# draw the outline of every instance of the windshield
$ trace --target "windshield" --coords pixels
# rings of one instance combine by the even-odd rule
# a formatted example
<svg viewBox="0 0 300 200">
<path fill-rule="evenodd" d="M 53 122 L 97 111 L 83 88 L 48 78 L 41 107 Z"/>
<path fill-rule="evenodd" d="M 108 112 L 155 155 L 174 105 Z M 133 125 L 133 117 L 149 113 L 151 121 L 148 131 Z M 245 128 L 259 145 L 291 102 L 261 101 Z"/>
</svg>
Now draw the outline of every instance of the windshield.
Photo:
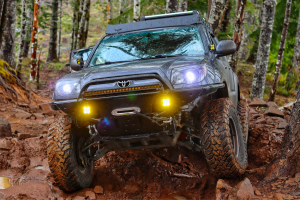
<svg viewBox="0 0 300 200">
<path fill-rule="evenodd" d="M 91 61 L 90 66 L 94 66 L 107 63 L 124 61 L 128 61 L 138 59 L 144 59 L 153 57 L 158 55 L 162 56 L 183 55 L 203 55 L 205 51 L 203 45 L 199 32 L 196 28 L 179 28 L 175 29 L 158 30 L 154 31 L 137 33 L 122 35 L 106 37 L 101 43 L 97 49 Z"/>
<path fill-rule="evenodd" d="M 76 52 L 73 56 L 73 58 L 79 56 L 83 58 L 83 61 L 85 61 L 89 58 L 88 57 L 92 50 L 92 48 L 88 49 L 87 49 L 80 51 Z"/>
</svg>

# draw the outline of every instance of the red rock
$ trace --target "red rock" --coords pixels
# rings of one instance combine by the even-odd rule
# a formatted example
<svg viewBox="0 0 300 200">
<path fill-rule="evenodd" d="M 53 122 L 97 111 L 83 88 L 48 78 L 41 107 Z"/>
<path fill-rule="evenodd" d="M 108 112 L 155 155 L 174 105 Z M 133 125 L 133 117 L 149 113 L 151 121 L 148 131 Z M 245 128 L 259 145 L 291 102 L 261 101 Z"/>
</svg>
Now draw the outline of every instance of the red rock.
<svg viewBox="0 0 300 200">
<path fill-rule="evenodd" d="M 103 194 L 103 190 L 102 186 L 98 185 L 96 187 L 95 185 L 94 192 L 97 194 Z"/>
<path fill-rule="evenodd" d="M 44 115 L 43 115 L 39 113 L 33 113 L 33 117 L 34 115 L 36 119 L 44 119 Z"/>
<path fill-rule="evenodd" d="M 255 189 L 254 193 L 256 194 L 254 195 L 261 196 L 262 195 L 260 191 L 256 189 Z"/>
<path fill-rule="evenodd" d="M 276 108 L 272 107 L 270 107 L 266 110 L 266 114 L 271 116 L 275 116 L 284 117 L 284 116 L 283 112 L 282 112 Z"/>
<path fill-rule="evenodd" d="M 259 119 L 255 122 L 258 124 L 265 124 L 266 122 L 265 118 L 260 118 L 262 119 Z"/>
<path fill-rule="evenodd" d="M 94 192 L 92 191 L 86 191 L 86 194 L 85 194 L 87 198 L 88 196 L 90 200 L 96 200 L 96 196 Z"/>
<path fill-rule="evenodd" d="M 1 112 L 5 112 L 6 110 L 6 108 L 1 108 L 0 110 Z"/>
<path fill-rule="evenodd" d="M 33 137 L 31 134 L 25 133 L 18 133 L 18 139 L 21 140 Z"/>
<path fill-rule="evenodd" d="M 181 163 L 182 159 L 181 158 L 181 154 L 173 154 L 170 159 L 171 162 L 177 163 Z"/>
<path fill-rule="evenodd" d="M 11 124 L 6 120 L 1 118 L 0 119 L 0 138 L 3 137 L 8 137 L 12 136 Z"/>
<path fill-rule="evenodd" d="M 72 199 L 73 200 L 85 200 L 85 197 L 79 196 L 77 196 Z"/>
<path fill-rule="evenodd" d="M 300 178 L 300 173 L 296 173 L 298 174 L 295 174 L 295 178 Z"/>
<path fill-rule="evenodd" d="M 227 184 L 223 179 L 219 179 L 216 186 L 216 200 L 221 200 L 223 199 L 222 196 L 227 195 L 228 195 L 229 191 L 233 190 L 232 189 L 232 187 Z"/>
<path fill-rule="evenodd" d="M 229 198 L 234 199 L 239 199 L 237 198 L 243 199 L 247 199 L 254 196 L 254 190 L 250 181 L 248 178 L 245 178 L 242 182 L 238 183 L 230 193 Z"/>
<path fill-rule="evenodd" d="M 289 123 L 283 122 L 279 123 L 279 124 L 277 128 L 278 129 L 285 129 L 288 124 Z"/>
<path fill-rule="evenodd" d="M 253 98 L 253 101 L 248 105 L 250 106 L 257 107 L 255 106 L 262 107 L 267 107 L 267 106 L 266 102 L 258 98 Z"/>
<path fill-rule="evenodd" d="M 0 149 L 9 150 L 13 149 L 12 148 L 12 146 L 11 141 L 4 139 L 0 139 Z"/>
<path fill-rule="evenodd" d="M 21 113 L 17 113 L 12 116 L 19 119 L 29 119 L 31 116 L 31 114 L 26 112 L 19 112 Z"/>
<path fill-rule="evenodd" d="M 266 103 L 268 107 L 271 107 L 278 108 L 278 105 L 274 102 L 268 102 Z"/>
<path fill-rule="evenodd" d="M 284 200 L 284 196 L 286 195 L 280 193 L 276 193 L 274 196 L 274 199 L 277 200 Z"/>
</svg>

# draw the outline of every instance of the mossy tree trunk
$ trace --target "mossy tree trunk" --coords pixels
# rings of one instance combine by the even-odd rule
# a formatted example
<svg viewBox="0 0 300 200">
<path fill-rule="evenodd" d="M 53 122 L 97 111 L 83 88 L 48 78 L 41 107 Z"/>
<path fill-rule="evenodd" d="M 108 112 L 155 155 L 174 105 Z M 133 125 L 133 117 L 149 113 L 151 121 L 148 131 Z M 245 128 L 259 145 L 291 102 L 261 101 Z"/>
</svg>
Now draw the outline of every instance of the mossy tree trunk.
<svg viewBox="0 0 300 200">
<path fill-rule="evenodd" d="M 172 13 L 177 12 L 178 2 L 177 0 L 167 0 L 166 3 L 166 13 Z"/>
<path fill-rule="evenodd" d="M 187 11 L 188 5 L 188 0 L 179 0 L 178 5 L 178 12 L 182 12 Z"/>
<path fill-rule="evenodd" d="M 73 22 L 72 31 L 71 46 L 71 50 L 73 50 L 77 48 L 77 38 L 79 27 L 79 19 L 80 21 L 79 14 L 80 0 L 74 0 L 72 1 L 73 13 Z"/>
<path fill-rule="evenodd" d="M 58 29 L 58 41 L 57 54 L 58 60 L 61 56 L 61 27 L 62 11 L 62 0 L 59 0 L 59 14 Z"/>
<path fill-rule="evenodd" d="M 113 0 L 107 0 L 107 10 L 106 15 L 107 23 L 109 23 L 112 19 L 112 10 Z"/>
<path fill-rule="evenodd" d="M 34 0 L 26 0 L 27 4 L 26 9 L 27 7 L 26 14 L 26 31 L 25 38 L 23 46 L 22 55 L 23 57 L 27 57 L 29 53 L 30 46 L 32 33 L 33 15 L 34 4 Z"/>
<path fill-rule="evenodd" d="M 134 11 L 133 20 L 134 22 L 138 22 L 140 19 L 140 14 L 141 4 L 141 0 L 134 0 Z"/>
<path fill-rule="evenodd" d="M 272 85 L 271 91 L 269 95 L 268 101 L 274 101 L 275 99 L 276 94 L 277 90 L 279 77 L 283 58 L 285 45 L 287 34 L 288 29 L 289 25 L 290 16 L 291 12 L 292 0 L 287 0 L 286 9 L 285 15 L 283 28 L 281 38 L 276 65 L 276 67 L 274 75 L 274 79 Z"/>
<path fill-rule="evenodd" d="M 89 0 L 84 0 L 83 4 L 83 8 L 81 18 L 79 23 L 78 40 L 78 48 L 82 48 L 86 46 L 87 35 L 88 33 L 88 29 L 90 14 L 90 9 L 91 1 Z"/>
<path fill-rule="evenodd" d="M 57 52 L 57 40 L 58 22 L 58 10 L 59 0 L 53 0 L 52 3 L 52 13 L 51 20 L 50 31 L 49 48 L 47 61 L 58 61 Z"/>
<path fill-rule="evenodd" d="M 215 33 L 219 24 L 220 18 L 221 18 L 221 14 L 225 6 L 223 0 L 212 0 L 211 2 L 210 9 L 208 17 L 208 22 L 212 28 L 214 33 Z"/>
<path fill-rule="evenodd" d="M 32 51 L 31 56 L 31 60 L 30 77 L 30 81 L 31 81 L 35 80 L 36 76 L 37 57 L 37 42 L 38 28 L 39 10 L 39 0 L 36 0 L 34 4 L 34 12 L 33 21 L 32 38 L 32 43 L 31 47 Z"/>
</svg>

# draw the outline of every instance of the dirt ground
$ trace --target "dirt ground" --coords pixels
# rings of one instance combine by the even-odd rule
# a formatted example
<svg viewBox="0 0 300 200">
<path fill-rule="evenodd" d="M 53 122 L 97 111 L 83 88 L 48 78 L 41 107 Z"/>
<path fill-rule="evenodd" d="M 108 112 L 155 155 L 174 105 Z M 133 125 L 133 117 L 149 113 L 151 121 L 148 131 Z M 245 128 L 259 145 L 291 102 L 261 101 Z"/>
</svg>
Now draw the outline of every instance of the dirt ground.
<svg viewBox="0 0 300 200">
<path fill-rule="evenodd" d="M 182 147 L 163 148 L 155 150 L 147 150 L 110 152 L 95 163 L 94 179 L 91 187 L 74 193 L 65 193 L 55 186 L 49 168 L 46 153 L 47 144 L 46 140 L 48 128 L 58 114 L 47 107 L 47 103 L 51 101 L 51 84 L 56 80 L 48 76 L 51 71 L 44 70 L 41 76 L 44 78 L 43 87 L 39 93 L 39 98 L 32 104 L 25 102 L 16 103 L 6 98 L 0 99 L 0 118 L 5 119 L 11 124 L 12 136 L 0 139 L 0 145 L 5 140 L 7 149 L 0 148 L 0 199 L 14 200 L 19 199 L 77 199 L 160 199 L 164 200 L 205 199 L 300 199 L 300 173 L 293 177 L 282 177 L 271 182 L 266 182 L 254 173 L 249 173 L 257 168 L 269 163 L 276 154 L 281 143 L 288 118 L 289 109 L 284 110 L 284 116 L 274 116 L 267 114 L 268 107 L 252 106 L 250 110 L 249 140 L 248 145 L 249 163 L 248 170 L 243 176 L 232 179 L 219 180 L 211 174 L 203 153 L 192 152 Z M 238 187 L 246 177 L 251 181 L 246 188 Z M 243 198 L 239 193 L 246 193 L 253 189 L 253 194 Z M 4 92 L 0 87 L 0 97 Z M 178 158 L 174 162 L 173 156 Z"/>
</svg>

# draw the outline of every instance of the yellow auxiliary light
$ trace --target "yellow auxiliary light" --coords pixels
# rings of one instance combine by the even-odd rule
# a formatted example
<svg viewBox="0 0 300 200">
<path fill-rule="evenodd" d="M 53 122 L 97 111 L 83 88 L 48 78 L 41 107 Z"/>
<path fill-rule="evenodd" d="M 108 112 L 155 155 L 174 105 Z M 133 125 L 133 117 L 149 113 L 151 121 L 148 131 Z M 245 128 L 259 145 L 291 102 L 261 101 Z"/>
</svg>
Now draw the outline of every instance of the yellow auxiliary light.
<svg viewBox="0 0 300 200">
<path fill-rule="evenodd" d="M 85 106 L 84 109 L 84 114 L 90 114 L 90 107 L 89 106 Z"/>
<path fill-rule="evenodd" d="M 170 106 L 170 99 L 163 99 L 163 106 Z"/>
</svg>

